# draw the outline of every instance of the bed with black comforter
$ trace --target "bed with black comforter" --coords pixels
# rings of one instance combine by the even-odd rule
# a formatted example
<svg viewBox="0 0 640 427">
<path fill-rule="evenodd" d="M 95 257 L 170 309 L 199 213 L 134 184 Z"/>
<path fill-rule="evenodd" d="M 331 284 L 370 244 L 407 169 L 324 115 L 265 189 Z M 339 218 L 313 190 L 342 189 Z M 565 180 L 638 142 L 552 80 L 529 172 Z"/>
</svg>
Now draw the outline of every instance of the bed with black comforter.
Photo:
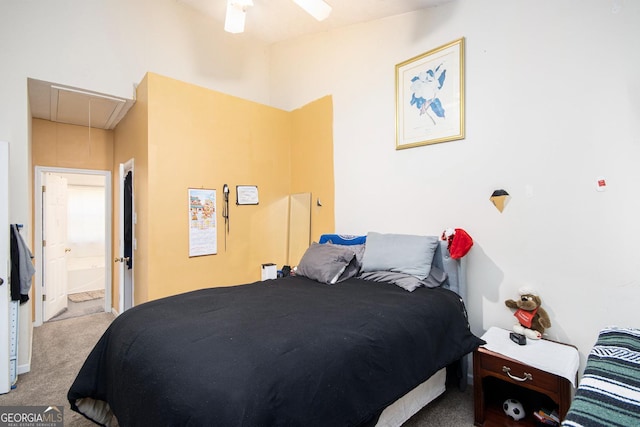
<svg viewBox="0 0 640 427">
<path fill-rule="evenodd" d="M 353 278 L 332 287 L 303 277 L 290 277 L 234 287 L 205 289 L 150 302 L 131 309 L 116 318 L 92 351 L 68 393 L 73 409 L 78 410 L 79 400 L 99 407 L 94 415 L 85 409 L 85 415 L 97 417 L 100 424 L 108 424 L 110 417 L 100 410 L 110 408 L 120 426 L 180 425 L 203 426 L 359 426 L 371 421 L 388 405 L 440 369 L 459 359 L 483 342 L 470 333 L 462 301 L 454 292 L 441 288 L 421 288 L 408 292 L 397 286 Z"/>
<path fill-rule="evenodd" d="M 301 259 L 295 276 L 243 285 L 198 290 L 142 304 L 127 311 L 115 319 L 89 355 L 68 393 L 71 408 L 102 425 L 139 426 L 362 426 L 374 424 L 383 410 L 440 370 L 455 363 L 484 342 L 470 332 L 463 300 L 465 284 L 460 262 L 449 257 L 448 244 L 433 236 L 387 235 L 368 232 L 365 244 L 312 244 Z M 466 384 L 466 363 L 459 363 L 461 384 Z"/>
</svg>

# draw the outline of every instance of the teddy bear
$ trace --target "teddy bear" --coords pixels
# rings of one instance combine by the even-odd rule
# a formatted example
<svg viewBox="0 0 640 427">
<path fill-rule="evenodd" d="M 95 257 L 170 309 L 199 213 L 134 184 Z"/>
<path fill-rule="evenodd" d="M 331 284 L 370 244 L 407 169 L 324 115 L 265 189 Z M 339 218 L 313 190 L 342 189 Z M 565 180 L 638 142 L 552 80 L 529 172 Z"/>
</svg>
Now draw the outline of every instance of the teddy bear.
<svg viewBox="0 0 640 427">
<path fill-rule="evenodd" d="M 514 315 L 519 322 L 512 328 L 516 332 L 522 334 L 531 339 L 541 339 L 545 329 L 550 328 L 551 324 L 549 316 L 545 309 L 541 307 L 541 298 L 533 291 L 529 289 L 522 289 L 518 292 L 520 296 L 518 300 L 509 299 L 504 302 L 506 306 L 516 310 Z"/>
</svg>

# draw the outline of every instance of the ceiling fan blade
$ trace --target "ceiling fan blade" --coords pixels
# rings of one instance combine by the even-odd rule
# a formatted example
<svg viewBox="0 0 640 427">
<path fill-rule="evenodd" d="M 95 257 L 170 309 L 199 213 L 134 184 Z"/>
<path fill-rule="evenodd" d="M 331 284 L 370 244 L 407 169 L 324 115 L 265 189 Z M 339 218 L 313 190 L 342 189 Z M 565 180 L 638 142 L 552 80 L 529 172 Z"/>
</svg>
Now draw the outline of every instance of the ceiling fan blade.
<svg viewBox="0 0 640 427">
<path fill-rule="evenodd" d="M 308 13 L 313 16 L 316 20 L 321 21 L 327 18 L 332 11 L 332 7 L 323 0 L 292 0 Z"/>
</svg>

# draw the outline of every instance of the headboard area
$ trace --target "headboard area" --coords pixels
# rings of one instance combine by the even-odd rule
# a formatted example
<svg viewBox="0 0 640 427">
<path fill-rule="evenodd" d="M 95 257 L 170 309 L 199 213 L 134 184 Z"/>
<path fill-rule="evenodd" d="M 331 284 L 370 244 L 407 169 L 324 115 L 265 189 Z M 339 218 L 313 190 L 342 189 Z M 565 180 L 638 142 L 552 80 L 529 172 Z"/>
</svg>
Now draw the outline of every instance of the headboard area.
<svg viewBox="0 0 640 427">
<path fill-rule="evenodd" d="M 365 253 L 365 259 L 370 246 L 376 245 L 376 261 L 383 264 L 390 263 L 394 266 L 404 263 L 404 268 L 410 268 L 411 260 L 416 264 L 423 263 L 427 254 L 433 254 L 433 258 L 430 264 L 445 272 L 448 278 L 441 286 L 451 290 L 459 295 L 466 302 L 466 275 L 464 269 L 464 263 L 459 259 L 453 258 L 448 250 L 449 242 L 441 239 L 437 236 L 422 236 L 383 234 L 370 232 L 366 236 L 362 235 L 323 234 L 319 240 L 320 244 L 329 243 L 340 245 L 350 246 L 354 249 L 360 247 Z M 429 242 L 431 250 L 425 251 L 425 242 Z M 432 250 L 435 242 L 435 252 Z M 391 259 L 399 263 L 397 265 Z"/>
<path fill-rule="evenodd" d="M 439 240 L 432 264 L 444 271 L 448 277 L 447 282 L 442 286 L 456 292 L 466 303 L 466 293 L 467 289 L 466 282 L 466 273 L 464 269 L 464 263 L 459 259 L 455 259 L 451 257 L 448 248 L 448 241 Z"/>
</svg>

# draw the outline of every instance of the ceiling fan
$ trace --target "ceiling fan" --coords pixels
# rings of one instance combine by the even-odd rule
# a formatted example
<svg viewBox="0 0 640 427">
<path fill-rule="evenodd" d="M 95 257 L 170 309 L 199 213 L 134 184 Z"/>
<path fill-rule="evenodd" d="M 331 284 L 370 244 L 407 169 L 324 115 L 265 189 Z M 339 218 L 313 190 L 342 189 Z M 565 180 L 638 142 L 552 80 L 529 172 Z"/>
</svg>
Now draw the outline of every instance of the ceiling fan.
<svg viewBox="0 0 640 427">
<path fill-rule="evenodd" d="M 227 5 L 224 30 L 231 33 L 241 33 L 244 31 L 246 12 L 249 6 L 253 6 L 253 0 L 227 0 Z M 332 10 L 331 6 L 322 0 L 291 0 L 298 5 L 317 20 L 322 21 L 328 17 Z"/>
</svg>

